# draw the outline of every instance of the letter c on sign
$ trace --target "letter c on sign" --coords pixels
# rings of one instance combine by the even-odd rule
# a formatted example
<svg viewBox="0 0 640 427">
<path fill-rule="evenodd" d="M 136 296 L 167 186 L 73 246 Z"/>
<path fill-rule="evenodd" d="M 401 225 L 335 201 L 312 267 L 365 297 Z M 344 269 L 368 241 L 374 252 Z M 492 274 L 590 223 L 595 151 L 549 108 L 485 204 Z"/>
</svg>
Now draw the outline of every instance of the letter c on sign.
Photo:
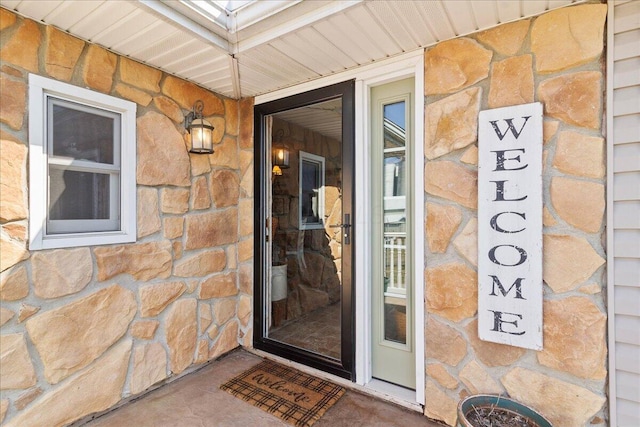
<svg viewBox="0 0 640 427">
<path fill-rule="evenodd" d="M 494 247 L 489 251 L 488 256 L 491 261 L 495 264 L 502 266 L 509 266 L 509 267 L 521 265 L 525 262 L 527 258 L 527 254 L 525 250 L 517 246 L 513 245 L 499 245 Z M 506 264 L 499 261 L 496 257 L 496 253 L 497 249 L 502 247 L 507 247 L 514 248 L 518 252 L 520 257 L 519 261 L 514 264 Z"/>
<path fill-rule="evenodd" d="M 499 232 L 504 233 L 517 233 L 525 230 L 525 227 L 518 230 L 508 230 L 504 229 L 498 225 L 498 217 L 504 214 L 513 214 L 518 216 L 525 220 L 527 219 L 525 213 L 513 212 L 499 212 L 491 218 L 490 222 L 491 228 Z"/>
</svg>

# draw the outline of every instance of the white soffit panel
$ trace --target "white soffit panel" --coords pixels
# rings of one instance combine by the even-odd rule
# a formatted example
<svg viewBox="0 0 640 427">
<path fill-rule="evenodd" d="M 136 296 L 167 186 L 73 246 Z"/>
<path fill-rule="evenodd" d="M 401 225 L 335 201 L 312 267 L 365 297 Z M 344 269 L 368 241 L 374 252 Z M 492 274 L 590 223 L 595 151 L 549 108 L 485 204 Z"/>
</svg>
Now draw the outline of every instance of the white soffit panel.
<svg viewBox="0 0 640 427">
<path fill-rule="evenodd" d="M 357 65 L 368 63 L 370 60 L 370 56 L 359 43 L 357 38 L 353 37 L 349 27 L 345 28 L 343 24 L 345 18 L 331 17 L 313 26 L 321 33 L 321 37 L 325 38 L 330 43 L 335 46 L 352 60 Z"/>
<path fill-rule="evenodd" d="M 380 28 L 380 32 L 387 34 L 393 39 L 395 47 L 394 51 L 404 51 L 407 46 L 413 46 L 412 50 L 419 46 L 417 42 L 407 30 L 400 20 L 397 14 L 389 4 L 385 2 L 374 2 L 365 4 L 371 13 L 371 17 L 370 21 L 375 22 L 376 26 Z"/>
<path fill-rule="evenodd" d="M 223 72 L 228 75 L 229 74 L 228 65 L 228 58 L 224 55 L 216 55 L 214 51 L 210 48 L 200 49 L 200 48 L 188 50 L 184 57 L 188 61 L 183 61 L 175 57 L 175 62 L 168 62 L 166 68 L 177 74 L 182 75 L 190 79 L 196 79 L 200 76 L 210 72 L 214 72 L 218 73 Z"/>
<path fill-rule="evenodd" d="M 242 87 L 243 93 L 266 93 L 271 91 L 265 91 L 265 81 L 270 82 L 271 87 L 289 87 L 292 80 L 306 81 L 320 77 L 317 73 L 314 73 L 298 64 L 269 45 L 267 48 L 253 51 L 249 54 L 243 55 L 242 60 L 243 67 L 241 69 Z"/>
<path fill-rule="evenodd" d="M 158 21 L 152 15 L 147 13 L 141 9 L 135 9 L 130 13 L 116 23 L 111 20 L 104 19 L 105 27 L 102 31 L 91 38 L 85 38 L 85 39 L 116 51 L 116 47 L 121 45 L 125 46 L 129 43 L 139 38 L 139 34 L 147 27 L 153 25 Z"/>
<path fill-rule="evenodd" d="M 281 52 L 273 46 L 269 45 L 261 49 L 254 50 L 251 55 L 241 56 L 244 58 L 242 63 L 247 62 L 250 69 L 254 69 L 257 71 L 261 71 L 263 75 L 267 76 L 272 75 L 277 79 L 281 79 L 289 81 L 298 78 L 304 81 L 305 80 L 319 77 L 320 75 L 305 67 L 286 54 Z"/>
<path fill-rule="evenodd" d="M 78 21 L 67 29 L 71 34 L 77 34 L 82 38 L 88 40 L 93 40 L 111 27 L 111 20 L 118 22 L 125 20 L 132 14 L 134 14 L 137 9 L 134 4 L 123 2 L 105 2 L 95 9 L 93 13 Z M 104 16 L 108 16 L 112 19 L 108 20 L 104 19 Z"/>
<path fill-rule="evenodd" d="M 66 1 L 59 4 L 59 5 L 43 18 L 43 20 L 51 22 L 55 21 L 59 27 L 67 29 L 71 27 L 75 24 L 85 19 L 93 14 L 103 3 L 98 1 L 90 1 L 72 2 Z"/>
<path fill-rule="evenodd" d="M 233 49 L 233 53 L 245 51 L 254 47 L 266 44 L 279 37 L 315 24 L 358 4 L 363 0 L 324 1 L 315 0 L 313 1 L 291 2 L 295 7 L 288 8 L 275 15 L 262 15 L 263 19 L 256 21 L 250 26 L 244 27 L 234 35 L 237 39 L 239 45 Z M 267 5 L 271 2 L 261 1 L 259 5 Z"/>
<path fill-rule="evenodd" d="M 298 32 L 273 41 L 270 45 L 282 54 L 288 56 L 296 62 L 305 68 L 313 71 L 320 75 L 330 74 L 333 67 L 325 57 L 319 54 L 315 48 L 311 49 L 307 41 L 298 36 Z"/>
<path fill-rule="evenodd" d="M 145 63 L 150 59 L 144 53 L 159 47 L 171 50 L 176 43 L 180 45 L 180 41 L 174 41 L 182 35 L 185 41 L 189 36 L 170 25 L 162 21 L 155 20 L 150 24 L 139 30 L 134 38 L 123 40 L 112 46 L 113 49 L 138 59 Z"/>
<path fill-rule="evenodd" d="M 497 9 L 498 11 L 498 18 L 502 23 L 516 20 L 521 18 L 525 15 L 522 12 L 522 3 L 506 0 L 497 1 L 498 5 Z"/>
<path fill-rule="evenodd" d="M 383 56 L 387 56 L 399 51 L 402 50 L 401 43 L 397 40 L 393 38 L 388 30 L 373 13 L 368 7 L 364 6 L 362 7 L 355 7 L 347 11 L 347 14 L 352 21 L 359 22 L 365 22 L 369 24 L 360 27 L 360 31 L 368 38 L 375 41 L 376 46 Z M 351 66 L 347 66 L 346 68 L 351 68 Z"/>
<path fill-rule="evenodd" d="M 355 61 L 342 51 L 339 47 L 332 43 L 326 38 L 321 36 L 322 34 L 317 28 L 311 27 L 300 31 L 299 34 L 305 40 L 308 46 L 312 41 L 316 42 L 314 49 L 319 55 L 328 59 L 335 64 L 332 68 L 333 73 L 356 66 Z M 380 45 L 384 45 L 384 41 L 380 39 Z"/>
<path fill-rule="evenodd" d="M 530 1 L 526 0 L 377 0 L 317 0 L 229 1 L 91 0 L 2 0 L 2 7 L 13 10 L 36 21 L 55 26 L 80 38 L 100 45 L 117 53 L 192 81 L 218 93 L 235 98 L 260 95 L 317 78 L 324 77 L 430 46 L 441 41 L 491 28 L 500 24 L 536 15 L 552 9 L 583 1 L 579 0 Z M 638 50 L 634 30 L 618 35 L 616 59 L 633 58 Z M 637 8 L 637 2 L 629 2 L 628 8 Z"/>
<path fill-rule="evenodd" d="M 359 50 L 359 54 L 362 59 L 358 63 L 367 63 L 372 61 L 385 55 L 381 48 L 377 45 L 377 37 L 370 38 L 369 34 L 363 29 L 368 26 L 375 27 L 375 22 L 371 20 L 364 22 L 357 21 L 346 12 L 334 15 L 330 19 L 336 28 L 342 29 L 344 36 L 340 41 L 336 40 L 336 45 L 340 45 L 349 55 L 349 51 Z"/>
<path fill-rule="evenodd" d="M 45 16 L 61 4 L 64 0 L 54 0 L 46 2 L 13 0 L 7 0 L 2 2 L 2 6 L 9 9 L 15 10 L 24 15 L 36 21 L 42 21 Z"/>
<path fill-rule="evenodd" d="M 487 1 L 470 1 L 469 3 L 476 21 L 477 29 L 489 28 L 495 25 L 499 22 L 497 6 L 497 2 Z"/>
<path fill-rule="evenodd" d="M 542 13 L 547 10 L 548 6 L 547 2 L 543 1 L 526 1 L 522 3 L 522 12 L 524 16 L 533 16 Z"/>
<path fill-rule="evenodd" d="M 422 3 L 410 3 L 414 7 L 409 7 L 409 4 L 404 8 L 402 8 L 401 21 L 407 20 L 412 24 L 410 28 L 412 32 L 418 31 L 420 41 L 422 46 L 428 45 L 428 41 L 424 39 L 422 28 L 425 24 L 430 28 L 439 41 L 450 39 L 462 34 L 476 31 L 475 26 L 471 27 L 466 27 L 464 21 L 459 21 L 460 27 L 457 32 L 451 20 L 452 18 L 443 6 L 442 2 L 424 2 Z M 467 10 L 469 16 L 468 7 L 460 7 L 459 10 Z M 472 24 L 472 20 L 466 19 L 466 25 Z M 457 16 L 457 10 L 453 16 Z"/>
<path fill-rule="evenodd" d="M 226 88 L 222 94 L 232 94 L 232 68 L 230 65 L 230 57 L 223 55 L 215 55 L 210 49 L 198 52 L 192 57 L 192 65 L 190 66 L 181 61 L 167 68 L 177 75 L 184 76 L 190 80 L 199 82 L 206 87 L 212 87 L 208 85 L 215 87 Z"/>
<path fill-rule="evenodd" d="M 458 7 L 457 2 L 443 2 L 442 5 L 449 21 L 457 35 L 465 33 L 468 29 L 472 28 L 474 32 L 478 27 L 472 8 L 468 6 L 463 8 Z"/>
<path fill-rule="evenodd" d="M 163 40 L 161 39 L 156 43 L 144 47 L 143 50 L 132 55 L 142 59 L 146 62 L 155 63 L 162 63 L 166 69 L 179 69 L 183 72 L 188 72 L 195 66 L 197 67 L 207 63 L 211 62 L 211 47 L 195 39 L 187 37 L 182 37 L 185 33 L 177 33 Z"/>
</svg>

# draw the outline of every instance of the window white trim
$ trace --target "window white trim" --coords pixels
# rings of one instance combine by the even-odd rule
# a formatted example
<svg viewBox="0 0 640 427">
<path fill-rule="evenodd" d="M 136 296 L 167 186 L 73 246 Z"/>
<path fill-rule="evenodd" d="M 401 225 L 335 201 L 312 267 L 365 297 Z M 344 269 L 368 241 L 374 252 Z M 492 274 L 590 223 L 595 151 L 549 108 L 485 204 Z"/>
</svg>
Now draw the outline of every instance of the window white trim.
<svg viewBox="0 0 640 427">
<path fill-rule="evenodd" d="M 371 206 L 371 185 L 368 144 L 371 126 L 369 114 L 371 100 L 370 91 L 372 87 L 407 78 L 413 77 L 416 97 L 412 119 L 413 125 L 411 166 L 413 170 L 413 176 L 409 177 L 411 184 L 407 191 L 407 198 L 412 197 L 415 202 L 410 208 L 413 222 L 406 234 L 416 236 L 412 243 L 412 258 L 411 279 L 414 284 L 414 305 L 415 321 L 413 333 L 415 345 L 416 373 L 416 390 L 413 394 L 413 404 L 425 405 L 425 400 L 424 277 L 424 231 L 423 227 L 424 209 L 424 100 L 421 95 L 424 91 L 424 50 L 419 50 L 373 68 L 367 68 L 356 82 L 356 187 L 363 190 L 356 193 L 356 206 Z M 365 296 L 356 300 L 356 372 L 357 382 L 389 395 L 391 400 L 401 399 L 411 404 L 410 398 L 401 396 L 401 390 L 385 390 L 371 377 L 371 366 L 368 362 L 371 358 L 371 327 L 367 319 L 370 319 L 371 293 L 366 284 L 370 282 L 372 268 L 370 264 L 372 243 L 371 238 L 371 212 L 356 211 L 356 222 L 361 232 L 356 235 L 355 244 L 366 251 L 356 258 L 356 275 L 359 279 L 356 285 L 356 293 Z"/>
<path fill-rule="evenodd" d="M 134 242 L 136 238 L 136 104 L 128 101 L 33 74 L 29 74 L 29 238 L 29 250 L 35 250 Z M 47 234 L 46 230 L 48 203 L 48 163 L 62 164 L 69 163 L 64 159 L 49 159 L 47 152 L 47 99 L 51 96 L 64 101 L 68 101 L 106 110 L 120 116 L 120 134 L 114 137 L 120 140 L 120 153 L 115 152 L 114 166 L 92 163 L 106 170 L 119 166 L 120 170 L 119 176 L 120 226 L 118 231 Z M 71 161 L 76 166 L 84 170 L 83 161 Z M 89 168 L 93 171 L 99 170 L 94 167 Z"/>
<path fill-rule="evenodd" d="M 298 195 L 299 199 L 298 206 L 298 217 L 300 221 L 300 230 L 315 229 L 323 229 L 324 225 L 325 205 L 324 207 L 325 193 L 325 158 L 321 156 L 299 150 L 299 164 Z M 318 167 L 318 199 L 317 208 L 318 222 L 304 222 L 303 219 L 304 218 L 302 210 L 303 206 L 303 179 L 304 163 L 310 163 Z"/>
</svg>

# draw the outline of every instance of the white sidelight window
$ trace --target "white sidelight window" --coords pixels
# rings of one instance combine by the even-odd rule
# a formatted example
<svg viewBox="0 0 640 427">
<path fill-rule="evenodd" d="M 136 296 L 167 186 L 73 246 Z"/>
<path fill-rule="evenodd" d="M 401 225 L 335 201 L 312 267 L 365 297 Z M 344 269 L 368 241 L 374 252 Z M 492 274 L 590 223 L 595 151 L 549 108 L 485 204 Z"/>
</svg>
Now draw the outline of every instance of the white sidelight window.
<svg viewBox="0 0 640 427">
<path fill-rule="evenodd" d="M 29 77 L 29 154 L 30 200 L 29 238 L 31 250 L 132 242 L 136 240 L 136 107 L 135 103 L 32 74 Z"/>
</svg>

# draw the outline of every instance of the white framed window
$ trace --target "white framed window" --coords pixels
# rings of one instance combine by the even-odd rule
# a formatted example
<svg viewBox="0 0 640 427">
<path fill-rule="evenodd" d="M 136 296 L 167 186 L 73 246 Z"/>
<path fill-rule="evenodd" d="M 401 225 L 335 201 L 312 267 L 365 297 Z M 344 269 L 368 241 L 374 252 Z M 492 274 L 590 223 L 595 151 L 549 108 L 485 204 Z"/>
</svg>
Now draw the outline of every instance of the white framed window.
<svg viewBox="0 0 640 427">
<path fill-rule="evenodd" d="M 136 239 L 136 104 L 132 102 L 39 76 L 29 74 L 29 165 L 30 188 L 29 201 L 29 239 L 32 250 L 132 242 Z"/>
<path fill-rule="evenodd" d="M 325 175 L 325 158 L 321 156 L 301 151 L 299 153 L 299 207 L 300 229 L 318 229 L 324 227 L 324 197 Z"/>
</svg>

